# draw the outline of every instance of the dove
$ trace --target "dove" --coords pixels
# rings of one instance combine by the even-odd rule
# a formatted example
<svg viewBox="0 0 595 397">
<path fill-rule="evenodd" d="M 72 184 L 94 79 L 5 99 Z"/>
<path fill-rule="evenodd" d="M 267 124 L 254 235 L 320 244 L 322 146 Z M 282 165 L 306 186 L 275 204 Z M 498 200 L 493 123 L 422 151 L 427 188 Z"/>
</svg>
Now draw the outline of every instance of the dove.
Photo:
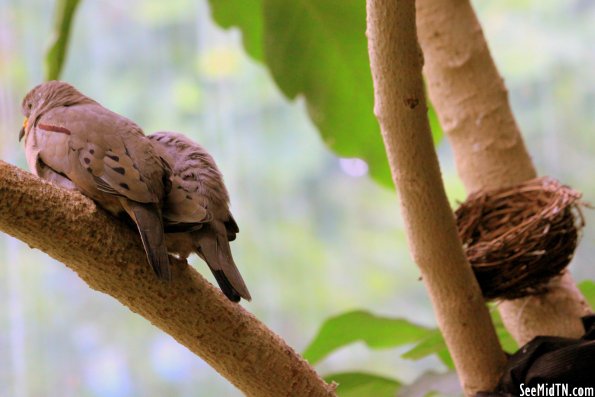
<svg viewBox="0 0 595 397">
<path fill-rule="evenodd" d="M 158 153 L 169 165 L 172 170 L 172 187 L 165 199 L 163 210 L 167 245 L 170 252 L 185 260 L 194 251 L 207 263 L 222 291 L 232 301 L 237 302 L 242 298 L 251 300 L 250 294 L 232 256 L 229 242 L 234 240 L 239 230 L 238 226 L 229 209 L 229 194 L 224 184 L 222 175 L 211 155 L 200 145 L 181 134 L 170 132 L 157 132 L 148 136 Z"/>
<path fill-rule="evenodd" d="M 137 227 L 149 263 L 158 277 L 165 280 L 171 280 L 170 267 L 167 248 L 165 242 L 161 209 L 164 197 L 171 186 L 170 177 L 171 171 L 158 154 L 139 126 L 132 121 L 107 109 L 92 99 L 84 95 L 68 83 L 57 81 L 50 81 L 34 87 L 23 99 L 22 108 L 25 120 L 18 140 L 25 139 L 25 149 L 28 166 L 32 172 L 40 177 L 65 188 L 79 191 L 116 216 L 127 214 Z"/>
</svg>

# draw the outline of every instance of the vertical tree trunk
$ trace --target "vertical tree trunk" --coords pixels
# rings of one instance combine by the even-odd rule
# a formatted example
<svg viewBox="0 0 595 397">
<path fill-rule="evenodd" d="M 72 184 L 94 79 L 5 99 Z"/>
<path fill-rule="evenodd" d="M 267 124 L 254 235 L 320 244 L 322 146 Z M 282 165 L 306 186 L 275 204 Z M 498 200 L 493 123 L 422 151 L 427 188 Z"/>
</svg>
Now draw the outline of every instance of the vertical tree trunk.
<svg viewBox="0 0 595 397">
<path fill-rule="evenodd" d="M 535 177 L 536 173 L 523 141 L 509 104 L 507 91 L 491 57 L 479 23 L 468 0 L 419 0 L 417 7 L 417 21 L 420 41 L 426 62 L 424 71 L 429 85 L 429 94 L 440 120 L 454 151 L 458 171 L 468 192 L 510 186 Z M 574 337 L 580 336 L 584 331 L 579 317 L 591 312 L 568 272 L 550 282 L 550 292 L 546 295 L 501 302 L 499 308 L 506 327 L 521 345 L 537 335 L 556 335 Z"/>
<path fill-rule="evenodd" d="M 381 0 L 367 0 L 367 32 L 375 95 L 375 113 L 380 123 L 392 173 L 399 195 L 410 249 L 414 260 L 420 268 L 425 285 L 429 292 L 439 324 L 454 361 L 465 391 L 469 396 L 480 390 L 489 390 L 496 384 L 505 360 L 478 285 L 463 252 L 457 233 L 453 216 L 445 194 L 427 117 L 421 72 L 421 58 L 415 29 L 415 2 L 408 0 L 387 1 Z"/>
</svg>

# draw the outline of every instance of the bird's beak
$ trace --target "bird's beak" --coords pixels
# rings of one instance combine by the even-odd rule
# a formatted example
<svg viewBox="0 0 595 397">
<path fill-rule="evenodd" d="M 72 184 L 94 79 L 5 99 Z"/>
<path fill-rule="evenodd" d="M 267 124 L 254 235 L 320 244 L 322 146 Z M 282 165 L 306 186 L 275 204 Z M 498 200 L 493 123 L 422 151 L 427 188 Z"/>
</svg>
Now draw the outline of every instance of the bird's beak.
<svg viewBox="0 0 595 397">
<path fill-rule="evenodd" d="M 20 131 L 19 136 L 19 142 L 21 141 L 25 134 L 25 129 L 26 131 L 28 119 L 26 118 L 25 117 L 23 124 L 23 125 Z"/>
</svg>

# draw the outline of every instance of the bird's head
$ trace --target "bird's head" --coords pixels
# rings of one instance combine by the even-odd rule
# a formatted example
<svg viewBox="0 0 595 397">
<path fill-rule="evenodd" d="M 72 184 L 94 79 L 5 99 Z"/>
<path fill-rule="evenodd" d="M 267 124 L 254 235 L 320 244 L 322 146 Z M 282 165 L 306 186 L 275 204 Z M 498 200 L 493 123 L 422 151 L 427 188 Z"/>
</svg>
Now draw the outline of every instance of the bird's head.
<svg viewBox="0 0 595 397">
<path fill-rule="evenodd" d="M 28 133 L 32 125 L 34 125 L 39 117 L 49 110 L 58 107 L 67 106 L 71 106 L 79 104 L 95 102 L 84 95 L 71 85 L 61 81 L 54 80 L 43 83 L 35 87 L 26 94 L 22 102 L 22 112 L 25 117 L 22 128 L 19 135 L 19 141 Z"/>
</svg>

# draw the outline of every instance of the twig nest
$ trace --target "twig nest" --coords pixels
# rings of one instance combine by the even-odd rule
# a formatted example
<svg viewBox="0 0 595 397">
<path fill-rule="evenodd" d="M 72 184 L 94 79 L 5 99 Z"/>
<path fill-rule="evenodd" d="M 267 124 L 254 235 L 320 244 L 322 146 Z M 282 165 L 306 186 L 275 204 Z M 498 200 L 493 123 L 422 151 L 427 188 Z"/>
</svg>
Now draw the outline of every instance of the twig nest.
<svg viewBox="0 0 595 397">
<path fill-rule="evenodd" d="M 572 258 L 577 244 L 579 233 L 585 224 L 579 207 L 581 194 L 549 177 L 534 179 L 513 187 L 472 194 L 455 212 L 459 234 L 467 257 L 472 266 L 485 298 L 490 299 L 513 299 L 545 292 L 545 284 L 553 277 L 560 274 Z"/>
</svg>

